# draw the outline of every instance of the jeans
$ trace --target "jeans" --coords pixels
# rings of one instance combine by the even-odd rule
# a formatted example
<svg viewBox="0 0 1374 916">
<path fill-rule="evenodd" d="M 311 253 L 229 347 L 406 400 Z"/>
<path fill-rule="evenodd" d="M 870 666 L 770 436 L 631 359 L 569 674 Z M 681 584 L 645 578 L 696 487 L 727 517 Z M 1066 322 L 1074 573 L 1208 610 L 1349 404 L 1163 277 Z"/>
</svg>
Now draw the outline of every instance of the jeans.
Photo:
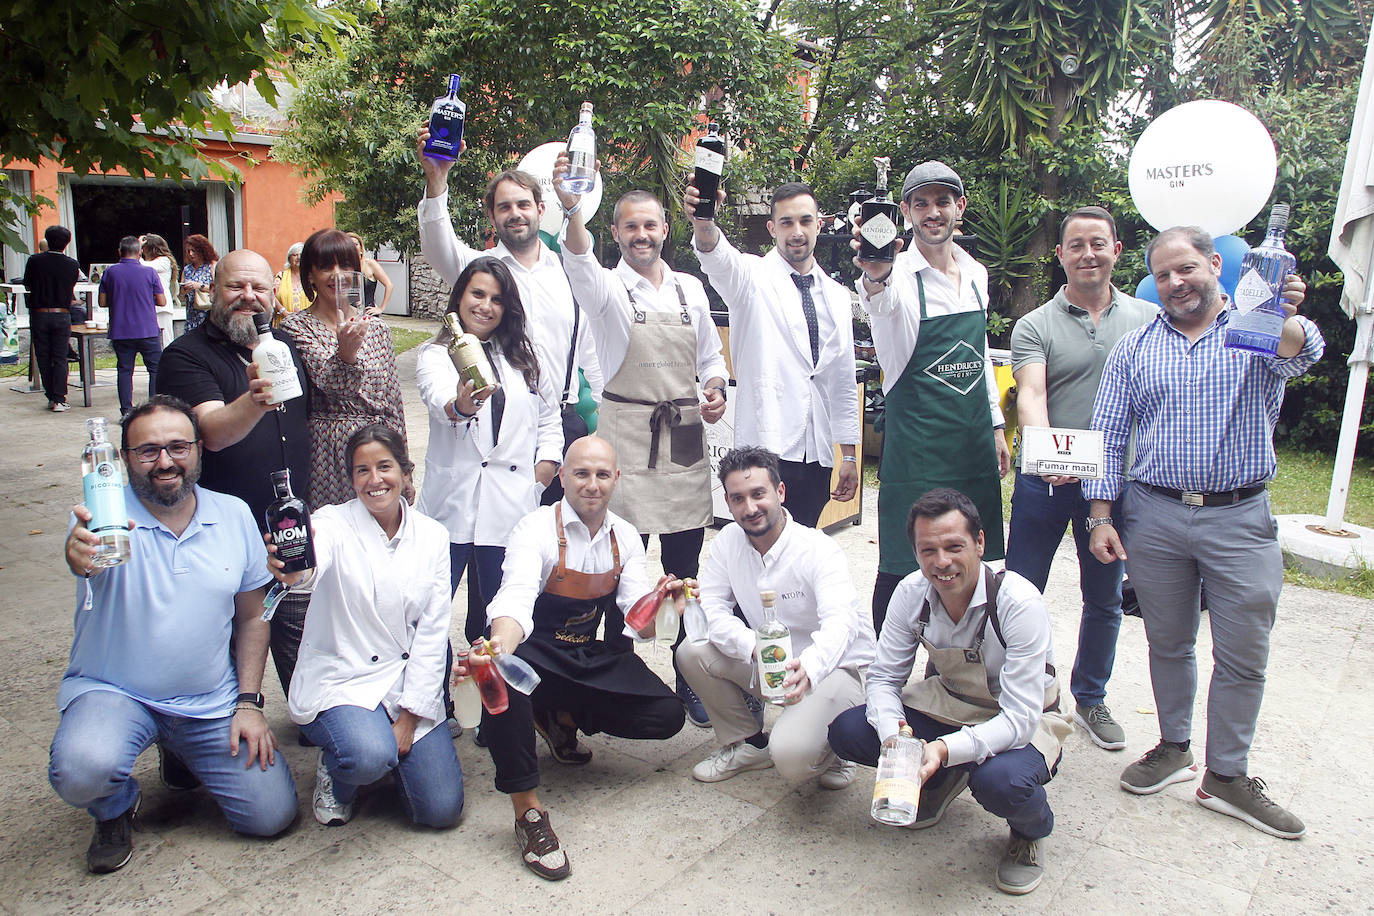
<svg viewBox="0 0 1374 916">
<path fill-rule="evenodd" d="M 1052 832 L 1054 820 L 1044 786 L 1053 776 L 1039 751 L 1028 745 L 990 756 L 981 763 L 968 763 L 940 769 L 930 780 L 931 789 L 941 784 L 955 768 L 969 773 L 969 786 L 976 801 L 992 815 L 1005 819 L 1015 833 L 1026 839 L 1042 839 Z M 840 758 L 869 766 L 877 766 L 881 746 L 876 732 L 866 719 L 866 707 L 858 706 L 838 715 L 829 726 L 829 744 Z M 958 730 L 961 726 L 944 724 L 904 705 L 905 718 L 916 736 L 928 742 Z"/>
<path fill-rule="evenodd" d="M 68 388 L 68 351 L 71 326 L 70 312 L 57 312 L 30 311 L 30 331 L 35 359 L 44 391 L 50 403 L 66 403 Z"/>
<path fill-rule="evenodd" d="M 1124 567 L 1120 560 L 1106 566 L 1089 552 L 1089 536 L 1084 523 L 1090 508 L 1081 493 L 1081 484 L 1076 483 L 1051 487 L 1040 477 L 1018 473 L 1015 482 L 1005 568 L 1021 575 L 1044 592 L 1052 561 L 1067 525 L 1071 527 L 1078 555 L 1080 585 L 1083 601 L 1078 647 L 1070 682 L 1070 691 L 1078 703 L 1085 706 L 1099 705 L 1105 700 L 1106 686 L 1112 672 L 1121 618 L 1121 586 Z"/>
<path fill-rule="evenodd" d="M 301 729 L 311 741 L 321 747 L 325 763 L 333 782 L 334 797 L 342 804 L 354 801 L 359 787 L 373 783 L 395 769 L 400 793 L 412 820 L 419 825 L 448 829 L 458 823 L 464 800 L 461 768 L 447 727 L 442 722 L 414 743 L 406 755 L 400 757 L 390 718 L 381 706 L 369 711 L 361 707 L 344 705 L 324 710 Z"/>
<path fill-rule="evenodd" d="M 78 697 L 64 710 L 50 749 L 49 781 L 59 796 L 70 805 L 85 808 L 97 820 L 109 820 L 129 810 L 140 793 L 139 783 L 130 774 L 139 755 L 156 741 L 180 758 L 211 792 L 234 831 L 252 836 L 273 836 L 285 830 L 295 819 L 298 807 L 294 784 L 284 757 L 278 752 L 274 763 L 263 771 L 257 761 L 246 767 L 243 744 L 238 757 L 230 756 L 230 718 L 190 719 L 156 712 L 128 696 L 108 690 L 93 690 Z"/>
<path fill-rule="evenodd" d="M 487 631 L 486 608 L 501 584 L 505 547 L 496 546 L 450 543 L 450 569 L 451 591 L 455 593 L 470 560 L 475 560 L 475 574 L 469 579 L 467 616 L 464 628 L 464 634 L 470 645 Z"/>
<path fill-rule="evenodd" d="M 131 339 L 111 339 L 110 344 L 116 356 L 117 366 L 117 388 L 121 411 L 126 412 L 134 408 L 132 382 L 135 357 L 141 355 L 149 377 L 148 394 L 150 398 L 156 393 L 156 382 L 162 349 L 160 337 Z"/>
</svg>

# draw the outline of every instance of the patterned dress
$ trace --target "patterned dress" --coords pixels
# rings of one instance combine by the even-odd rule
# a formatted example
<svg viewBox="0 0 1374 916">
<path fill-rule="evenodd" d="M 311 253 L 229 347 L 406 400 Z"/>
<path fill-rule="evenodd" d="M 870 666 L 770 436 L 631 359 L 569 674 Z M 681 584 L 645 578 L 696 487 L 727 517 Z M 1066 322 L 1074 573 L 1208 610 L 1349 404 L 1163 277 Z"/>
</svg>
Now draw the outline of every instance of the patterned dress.
<svg viewBox="0 0 1374 916">
<path fill-rule="evenodd" d="M 184 281 L 208 285 L 213 283 L 214 271 L 214 263 L 203 263 L 198 266 L 193 266 L 188 263 L 184 268 L 183 277 Z M 186 316 L 184 331 L 188 332 L 199 326 L 204 322 L 207 312 L 198 310 L 194 306 L 195 296 L 193 292 L 185 296 L 184 301 Z"/>
<path fill-rule="evenodd" d="M 403 400 L 395 360 L 394 345 L 388 325 L 379 319 L 367 319 L 368 330 L 354 364 L 347 364 L 337 357 L 338 343 L 334 331 L 312 313 L 305 311 L 290 314 L 281 327 L 293 338 L 314 387 L 310 419 L 312 476 L 309 498 L 311 507 L 344 503 L 356 496 L 344 467 L 344 449 L 349 437 L 359 428 L 373 422 L 383 423 L 405 437 Z"/>
</svg>

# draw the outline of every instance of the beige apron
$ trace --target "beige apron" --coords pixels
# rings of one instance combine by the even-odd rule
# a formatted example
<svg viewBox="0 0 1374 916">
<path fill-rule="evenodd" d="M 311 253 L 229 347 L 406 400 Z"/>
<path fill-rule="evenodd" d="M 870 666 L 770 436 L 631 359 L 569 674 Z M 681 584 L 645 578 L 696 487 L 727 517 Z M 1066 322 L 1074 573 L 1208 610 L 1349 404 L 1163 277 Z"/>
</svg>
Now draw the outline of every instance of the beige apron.
<svg viewBox="0 0 1374 916">
<path fill-rule="evenodd" d="M 981 651 L 987 625 L 991 620 L 996 635 L 1001 638 L 1000 627 L 994 614 L 1002 574 L 994 574 L 984 565 L 987 601 L 982 610 L 984 615 L 973 648 L 938 648 L 925 638 L 924 631 L 930 619 L 931 607 L 928 597 L 924 603 L 917 621 L 918 639 L 930 656 L 924 679 L 910 681 L 901 693 L 905 705 L 943 723 L 962 726 L 982 724 L 999 714 L 1000 680 L 986 670 Z M 1051 773 L 1059 759 L 1063 743 L 1072 730 L 1071 720 L 1059 711 L 1059 686 L 1053 665 L 1046 663 L 1046 673 L 1055 678 L 1046 689 L 1042 717 L 1029 743 L 1042 755 Z"/>
<path fill-rule="evenodd" d="M 678 314 L 642 311 L 629 292 L 632 317 L 625 360 L 613 378 L 606 384 L 598 416 L 598 435 L 613 443 L 622 473 L 609 505 L 612 511 L 630 521 L 643 534 L 677 532 L 705 526 L 712 521 L 710 468 L 696 388 L 696 335 L 680 285 L 675 284 L 681 308 Z"/>
</svg>

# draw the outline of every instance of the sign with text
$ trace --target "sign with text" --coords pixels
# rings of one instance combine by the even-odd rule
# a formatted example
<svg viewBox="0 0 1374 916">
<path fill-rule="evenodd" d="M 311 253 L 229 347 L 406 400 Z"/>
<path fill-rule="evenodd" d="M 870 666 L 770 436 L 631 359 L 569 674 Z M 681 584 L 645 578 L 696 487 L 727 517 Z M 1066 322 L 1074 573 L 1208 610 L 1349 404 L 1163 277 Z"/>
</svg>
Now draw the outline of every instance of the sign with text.
<svg viewBox="0 0 1374 916">
<path fill-rule="evenodd" d="M 1082 478 L 1100 478 L 1103 474 L 1103 436 L 1102 431 L 1046 427 L 1024 427 L 1022 431 L 1023 473 L 1034 475 L 1058 474 Z"/>
</svg>

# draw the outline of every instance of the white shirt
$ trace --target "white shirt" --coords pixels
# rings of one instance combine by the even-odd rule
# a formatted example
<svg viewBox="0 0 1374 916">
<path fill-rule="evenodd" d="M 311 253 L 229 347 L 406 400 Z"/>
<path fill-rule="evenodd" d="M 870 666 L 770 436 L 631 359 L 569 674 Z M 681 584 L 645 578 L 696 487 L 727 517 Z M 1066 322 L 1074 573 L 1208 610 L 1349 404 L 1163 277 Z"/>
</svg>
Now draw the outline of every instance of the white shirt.
<svg viewBox="0 0 1374 916">
<path fill-rule="evenodd" d="M 420 395 L 430 418 L 424 482 L 416 507 L 445 526 L 452 543 L 503 547 L 511 530 L 524 515 L 538 506 L 542 491 L 533 474 L 537 461 L 562 461 L 563 435 L 559 412 L 552 405 L 557 402 L 557 387 L 541 368 L 537 393 L 529 389 L 522 375 L 493 347 L 494 358 L 506 396 L 499 439 L 493 442 L 492 397 L 484 399 L 472 421 L 451 421 L 445 407 L 455 398 L 459 376 L 445 347 L 428 342 L 418 349 L 416 376 Z"/>
<path fill-rule="evenodd" d="M 888 393 L 902 376 L 917 345 L 921 319 L 919 290 L 916 278 L 918 272 L 924 282 L 927 317 L 934 317 L 983 310 L 988 302 L 988 273 L 985 267 L 966 253 L 959 245 L 953 245 L 953 257 L 959 268 L 961 280 L 958 289 L 943 271 L 934 269 L 916 247 L 898 253 L 888 286 L 871 297 L 866 294 L 862 277 L 856 281 L 860 304 L 869 316 L 877 358 L 883 373 L 883 391 Z M 1000 392 L 983 335 L 985 378 L 993 426 L 1005 423 L 1000 407 Z"/>
<path fill-rule="evenodd" d="M 1042 717 L 1046 690 L 1055 680 L 1045 669 L 1054 660 L 1049 612 L 1039 591 L 1028 580 L 1008 570 L 998 590 L 998 620 L 1007 645 L 1002 645 L 989 620 L 981 650 L 988 677 L 1000 683 L 1000 712 L 989 721 L 942 736 L 949 749 L 949 766 L 972 762 L 981 763 L 990 756 L 1028 745 Z M 912 674 L 917 649 L 916 622 L 927 595 L 931 604 L 930 620 L 923 635 L 938 648 L 973 648 L 983 614 L 978 610 L 987 604 L 986 581 L 981 571 L 968 609 L 956 626 L 922 572 L 911 573 L 898 584 L 891 601 L 874 662 L 869 667 L 866 682 L 867 718 L 882 741 L 898 732 L 898 720 L 905 717 L 900 693 Z"/>
<path fill-rule="evenodd" d="M 534 268 L 528 270 L 500 241 L 492 250 L 480 251 L 467 245 L 456 236 L 448 212 L 448 195 L 446 191 L 438 197 L 421 199 L 418 208 L 421 253 L 440 276 L 452 286 L 472 259 L 485 255 L 499 258 L 511 268 L 520 292 L 527 319 L 527 330 L 535 347 L 542 374 L 548 371 L 556 389 L 563 387 L 567 371 L 567 362 L 574 325 L 574 302 L 570 286 L 557 255 L 540 240 L 540 258 Z M 600 401 L 603 379 L 591 335 L 579 328 L 572 376 L 558 403 L 573 404 L 577 401 L 577 369 L 584 371 L 595 400 Z"/>
<path fill-rule="evenodd" d="M 441 524 L 402 504 L 402 522 L 395 538 L 390 538 L 356 498 L 344 504 L 324 506 L 312 513 L 317 574 L 288 699 L 290 716 L 297 725 L 311 722 L 323 710 L 347 704 L 371 710 L 382 704 L 393 721 L 404 708 L 420 718 L 414 735 L 417 741 L 444 719 L 442 682 L 447 673 L 447 644 L 451 615 L 448 535 Z"/>
<path fill-rule="evenodd" d="M 172 285 L 174 269 L 171 259 L 165 255 L 161 255 L 151 261 L 140 258 L 140 264 L 154 269 L 157 273 L 162 286 L 163 293 L 166 298 L 166 305 L 157 308 L 158 313 L 172 314 L 174 299 L 172 292 Z"/>
<path fill-rule="evenodd" d="M 500 617 L 511 617 L 522 627 L 524 641 L 533 631 L 533 606 L 558 561 L 558 540 L 553 506 L 541 506 L 524 517 L 514 528 L 507 544 L 500 589 L 487 608 L 488 623 Z M 622 570 L 616 597 L 617 606 L 624 612 L 651 589 L 646 573 L 644 549 L 638 532 L 632 524 L 608 511 L 594 538 L 566 499 L 560 500 L 566 545 L 567 569 L 588 573 L 608 572 L 614 566 L 609 533 L 615 532 Z M 634 632 L 626 625 L 624 635 L 634 637 Z"/>
<path fill-rule="evenodd" d="M 579 256 L 564 249 L 563 263 L 569 282 L 595 337 L 595 348 L 604 378 L 609 382 L 621 368 L 628 347 L 632 316 L 627 290 L 633 293 L 635 304 L 644 312 L 679 314 L 682 309 L 677 290 L 681 288 L 697 339 L 696 374 L 700 382 L 715 378 L 728 379 L 719 333 L 710 314 L 709 302 L 701 281 L 690 275 L 672 271 L 660 260 L 659 265 L 663 272 L 663 282 L 658 288 L 622 260 L 614 269 L 602 268 L 591 250 Z"/>
<path fill-rule="evenodd" d="M 794 521 L 789 514 L 781 535 L 766 554 L 760 555 L 737 522 L 726 526 L 712 542 L 710 554 L 700 573 L 700 601 L 706 616 L 709 639 L 723 654 L 741 660 L 752 659 L 756 644 L 755 630 L 766 620 L 759 592 L 769 590 L 777 592 L 776 617 L 789 628 L 794 651 L 813 688 L 838 667 L 861 669 L 874 659 L 875 637 L 870 617 L 861 611 L 844 554 L 829 536 Z M 747 624 L 732 613 L 737 604 L 747 619 Z"/>
<path fill-rule="evenodd" d="M 762 257 L 740 253 L 722 234 L 711 252 L 696 251 L 704 272 L 730 309 L 730 344 L 732 365 L 736 379 L 735 446 L 758 445 L 768 448 L 785 460 L 814 462 L 833 467 L 833 444 L 858 445 L 861 434 L 861 418 L 855 368 L 849 293 L 814 264 L 812 294 L 817 313 L 819 358 L 813 367 L 807 324 L 791 269 L 775 248 Z"/>
</svg>

